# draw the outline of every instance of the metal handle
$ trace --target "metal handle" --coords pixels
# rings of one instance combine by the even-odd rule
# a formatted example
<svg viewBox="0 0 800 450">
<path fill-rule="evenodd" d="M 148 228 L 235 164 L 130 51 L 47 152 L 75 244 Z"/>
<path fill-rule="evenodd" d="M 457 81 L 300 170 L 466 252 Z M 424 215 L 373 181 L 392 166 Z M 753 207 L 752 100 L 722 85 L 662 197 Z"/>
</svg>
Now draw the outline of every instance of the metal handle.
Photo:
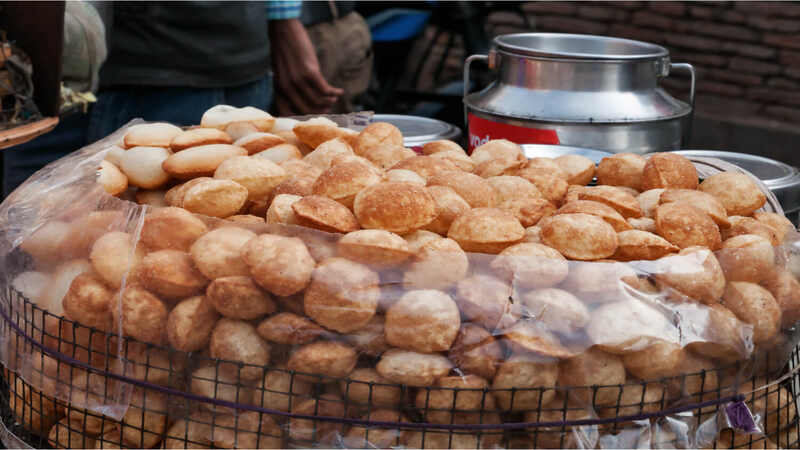
<svg viewBox="0 0 800 450">
<path fill-rule="evenodd" d="M 476 60 L 489 61 L 489 56 L 487 55 L 475 54 L 477 55 L 472 55 L 466 58 L 464 66 L 463 81 L 463 96 L 462 100 L 464 103 L 464 121 L 465 129 L 468 129 L 467 112 L 467 106 L 465 101 L 467 96 L 469 92 L 470 82 L 469 83 L 470 67 L 471 63 Z"/>
<path fill-rule="evenodd" d="M 690 105 L 691 109 L 686 124 L 686 131 L 682 138 L 682 148 L 688 146 L 691 138 L 692 130 L 692 125 L 695 106 L 695 91 L 696 75 L 694 67 L 688 63 L 670 63 L 669 67 L 670 71 L 674 69 L 684 69 L 688 71 L 691 77 L 690 88 Z"/>
<path fill-rule="evenodd" d="M 688 63 L 670 63 L 669 68 L 671 72 L 674 69 L 684 69 L 688 71 L 690 75 L 691 79 L 690 86 L 690 105 L 694 111 L 695 97 L 695 91 L 696 75 L 694 67 Z"/>
</svg>

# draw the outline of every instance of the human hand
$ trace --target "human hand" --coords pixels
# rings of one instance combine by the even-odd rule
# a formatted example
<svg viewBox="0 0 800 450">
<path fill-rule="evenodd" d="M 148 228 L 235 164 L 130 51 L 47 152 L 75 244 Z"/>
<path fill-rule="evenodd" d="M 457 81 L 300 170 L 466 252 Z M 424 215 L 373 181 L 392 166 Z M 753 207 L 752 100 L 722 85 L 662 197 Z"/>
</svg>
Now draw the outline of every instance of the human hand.
<svg viewBox="0 0 800 450">
<path fill-rule="evenodd" d="M 275 75 L 276 95 L 276 105 L 279 115 L 327 113 L 345 91 L 328 84 L 321 72 L 315 50 L 302 23 L 296 19 L 270 21 L 269 28 L 273 70 Z"/>
</svg>

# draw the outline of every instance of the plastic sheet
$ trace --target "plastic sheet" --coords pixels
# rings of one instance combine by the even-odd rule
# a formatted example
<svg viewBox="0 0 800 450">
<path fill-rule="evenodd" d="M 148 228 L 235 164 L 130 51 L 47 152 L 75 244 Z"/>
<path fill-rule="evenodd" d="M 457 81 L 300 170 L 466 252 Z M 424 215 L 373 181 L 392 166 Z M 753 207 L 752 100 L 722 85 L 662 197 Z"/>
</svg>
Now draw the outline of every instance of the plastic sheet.
<svg viewBox="0 0 800 450">
<path fill-rule="evenodd" d="M 213 447 L 236 448 L 328 447 L 375 448 L 685 448 L 762 443 L 797 446 L 796 388 L 788 368 L 797 367 L 795 324 L 800 305 L 790 261 L 799 236 L 791 230 L 776 247 L 756 240 L 713 252 L 705 248 L 671 249 L 660 259 L 579 261 L 548 253 L 534 234 L 504 253 L 483 242 L 447 239 L 432 232 L 367 235 L 325 232 L 305 226 L 222 219 L 134 203 L 135 187 L 113 198 L 96 181 L 96 170 L 112 145 L 121 142 L 127 128 L 39 171 L 0 206 L 0 252 L 4 258 L 0 357 L 7 371 L 9 412 L 3 420 L 49 438 L 51 445 L 74 447 Z"/>
</svg>

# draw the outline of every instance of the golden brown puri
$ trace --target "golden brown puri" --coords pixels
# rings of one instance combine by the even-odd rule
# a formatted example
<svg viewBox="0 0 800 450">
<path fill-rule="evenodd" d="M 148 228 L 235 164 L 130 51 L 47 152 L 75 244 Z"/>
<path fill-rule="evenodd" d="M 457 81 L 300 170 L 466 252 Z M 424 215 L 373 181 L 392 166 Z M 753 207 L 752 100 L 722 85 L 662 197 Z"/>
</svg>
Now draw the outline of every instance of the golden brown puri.
<svg viewBox="0 0 800 450">
<path fill-rule="evenodd" d="M 189 250 L 195 265 L 202 274 L 212 280 L 220 277 L 249 275 L 249 268 L 241 256 L 242 250 L 247 242 L 256 237 L 255 233 L 247 229 L 234 226 L 224 226 L 210 231 L 199 238 L 193 243 Z"/>
<path fill-rule="evenodd" d="M 634 195 L 626 191 L 622 188 L 613 186 L 596 186 L 592 187 L 588 187 L 578 192 L 578 200 L 588 200 L 603 203 L 611 207 L 621 214 L 624 218 L 639 217 L 643 215 L 639 204 Z"/>
<path fill-rule="evenodd" d="M 478 375 L 487 379 L 493 379 L 498 367 L 504 359 L 504 350 L 500 343 L 484 328 L 476 324 L 464 323 L 451 347 L 448 356 L 451 361 L 464 372 Z"/>
<path fill-rule="evenodd" d="M 495 200 L 495 193 L 493 187 L 484 179 L 476 175 L 459 171 L 442 171 L 428 177 L 428 186 L 446 186 L 451 188 L 469 204 L 473 208 L 486 207 L 490 207 L 494 206 Z"/>
<path fill-rule="evenodd" d="M 713 196 L 704 192 L 698 190 L 684 189 L 666 189 L 661 194 L 659 198 L 660 203 L 681 202 L 687 203 L 702 210 L 708 214 L 720 228 L 726 228 L 730 226 L 730 222 L 725 208 L 721 202 Z"/>
<path fill-rule="evenodd" d="M 118 319 L 122 320 L 121 327 L 124 334 L 141 341 L 159 345 L 163 343 L 166 337 L 168 311 L 166 306 L 160 299 L 143 288 L 135 285 L 128 285 L 124 289 L 118 302 L 111 302 L 111 311 L 115 327 L 119 326 Z"/>
<path fill-rule="evenodd" d="M 115 196 L 119 195 L 127 189 L 128 185 L 128 177 L 115 165 L 105 160 L 102 160 L 99 165 L 97 179 L 97 183 L 103 186 L 104 190 L 109 194 Z"/>
<path fill-rule="evenodd" d="M 270 160 L 245 156 L 230 157 L 222 162 L 214 172 L 214 178 L 233 181 L 246 188 L 248 193 L 248 200 L 256 200 L 268 197 L 274 188 L 286 179 L 287 175 L 284 169 Z"/>
<path fill-rule="evenodd" d="M 279 194 L 273 198 L 266 212 L 265 218 L 265 222 L 269 224 L 274 224 L 278 223 L 288 225 L 300 225 L 300 219 L 295 213 L 291 205 L 303 198 L 302 196 L 289 194 Z"/>
<path fill-rule="evenodd" d="M 148 124 L 140 124 L 130 127 L 124 137 L 123 142 L 126 149 L 138 146 L 157 147 L 169 148 L 172 140 L 176 137 L 184 133 L 180 128 L 174 125 L 166 123 L 150 123 Z"/>
<path fill-rule="evenodd" d="M 573 213 L 569 214 L 560 214 L 543 219 L 540 223 L 542 231 L 542 243 L 554 248 L 567 258 L 581 260 L 593 260 L 605 258 L 613 255 L 617 248 L 618 244 L 617 234 L 612 226 L 602 219 L 596 216 L 582 213 Z"/>
<path fill-rule="evenodd" d="M 436 218 L 437 210 L 436 203 L 430 193 L 423 187 L 408 183 L 400 183 L 382 182 L 368 187 L 360 191 L 355 197 L 354 206 L 355 215 L 361 227 L 369 229 L 380 229 L 400 234 L 407 234 L 425 226 Z"/>
<path fill-rule="evenodd" d="M 225 179 L 210 179 L 197 184 L 186 190 L 181 204 L 182 208 L 194 213 L 213 217 L 224 218 L 240 213 L 248 198 L 248 189 L 237 182 Z"/>
<path fill-rule="evenodd" d="M 477 274 L 460 281 L 456 286 L 454 298 L 460 310 L 465 322 L 475 323 L 491 331 L 508 327 L 519 319 L 520 311 L 511 301 L 513 292 L 510 280 L 503 280 L 487 275 Z"/>
<path fill-rule="evenodd" d="M 266 112 L 255 107 L 249 106 L 239 108 L 227 105 L 217 105 L 207 110 L 202 116 L 200 123 L 202 127 L 224 129 L 232 123 L 241 122 L 246 122 L 252 124 L 258 131 L 267 131 L 271 129 L 277 120 Z"/>
<path fill-rule="evenodd" d="M 678 252 L 679 248 L 661 237 L 655 234 L 646 231 L 634 230 L 627 230 L 617 234 L 618 240 L 618 246 L 616 251 L 611 258 L 620 261 L 651 260 L 655 260 L 672 253 Z"/>
<path fill-rule="evenodd" d="M 343 141 L 351 135 L 358 135 L 354 132 L 347 129 L 337 127 L 335 123 L 329 120 L 316 118 L 305 122 L 301 122 L 294 126 L 292 130 L 299 140 L 314 150 L 326 142 L 336 139 Z"/>
<path fill-rule="evenodd" d="M 224 317 L 218 320 L 211 334 L 209 344 L 209 355 L 214 358 L 232 362 L 220 364 L 220 369 L 228 372 L 233 375 L 235 379 L 253 380 L 263 376 L 263 370 L 261 366 L 266 366 L 270 359 L 270 345 L 258 335 L 254 326 L 243 320 L 227 318 Z M 243 363 L 248 365 L 243 367 L 235 363 Z"/>
<path fill-rule="evenodd" d="M 362 130 L 355 139 L 354 148 L 355 153 L 359 155 L 363 155 L 368 151 L 375 148 L 386 147 L 394 148 L 403 146 L 403 137 L 399 129 L 395 126 L 389 123 L 383 122 L 376 122 L 369 125 Z"/>
<path fill-rule="evenodd" d="M 427 353 L 449 350 L 460 328 L 460 317 L 459 308 L 450 296 L 440 291 L 432 290 L 414 290 L 406 293 L 386 311 L 385 331 L 387 342 L 396 347 Z"/>
<path fill-rule="evenodd" d="M 397 266 L 406 261 L 412 254 L 407 242 L 400 235 L 384 230 L 359 230 L 344 235 L 338 242 L 338 255 L 353 261 L 361 263 L 373 268 L 383 268 Z"/>
<path fill-rule="evenodd" d="M 717 303 L 724 292 L 726 281 L 723 271 L 715 254 L 705 247 L 689 247 L 681 250 L 678 254 L 665 257 L 659 260 L 653 274 L 655 279 L 659 284 L 668 287 L 693 300 L 708 304 Z"/>
<path fill-rule="evenodd" d="M 306 314 L 317 323 L 329 329 L 344 333 L 355 331 L 365 326 L 376 312 L 380 295 L 379 279 L 378 274 L 365 266 L 342 258 L 330 258 L 320 263 L 311 276 L 311 282 L 304 294 L 304 309 Z"/>
<path fill-rule="evenodd" d="M 685 157 L 674 153 L 654 153 L 647 161 L 643 169 L 641 191 L 657 188 L 698 189 L 698 174 L 692 162 Z"/>
<path fill-rule="evenodd" d="M 139 280 L 144 288 L 166 300 L 181 299 L 201 293 L 209 281 L 195 266 L 191 256 L 187 253 L 175 250 L 161 250 L 147 254 L 138 266 Z"/>
<path fill-rule="evenodd" d="M 594 215 L 601 218 L 614 228 L 615 231 L 620 232 L 630 230 L 631 226 L 622 215 L 613 208 L 604 203 L 588 200 L 574 200 L 566 203 L 554 213 L 557 214 L 564 214 L 581 213 Z"/>
<path fill-rule="evenodd" d="M 383 377 L 395 383 L 419 387 L 432 386 L 437 379 L 448 374 L 453 366 L 451 362 L 444 356 L 437 354 L 418 353 L 413 351 L 393 348 L 383 353 L 376 367 L 377 372 Z"/>
<path fill-rule="evenodd" d="M 348 143 L 341 139 L 337 138 L 325 142 L 318 146 L 311 152 L 304 156 L 302 160 L 323 171 L 331 167 L 333 159 L 337 156 L 342 155 L 353 155 L 354 153 L 352 148 Z"/>
<path fill-rule="evenodd" d="M 496 390 L 495 395 L 497 403 L 501 410 L 514 411 L 524 411 L 538 408 L 540 404 L 545 404 L 554 398 L 556 393 L 555 388 L 559 378 L 559 365 L 554 361 L 544 361 L 540 358 L 531 357 L 527 355 L 512 355 L 503 362 L 498 368 L 491 387 Z M 525 389 L 527 388 L 545 388 L 543 389 Z M 513 392 L 512 388 L 521 389 Z"/>
<path fill-rule="evenodd" d="M 214 128 L 195 128 L 184 131 L 173 138 L 169 145 L 170 150 L 177 152 L 193 147 L 202 145 L 219 144 L 232 144 L 233 140 L 229 134 L 224 131 Z"/>
<path fill-rule="evenodd" d="M 470 205 L 450 187 L 444 186 L 431 186 L 427 188 L 436 203 L 436 218 L 424 227 L 424 229 L 430 231 L 446 236 L 449 229 L 453 221 L 460 215 L 471 209 Z"/>
<path fill-rule="evenodd" d="M 258 318 L 276 311 L 276 306 L 269 293 L 263 290 L 248 276 L 229 276 L 214 279 L 208 286 L 206 290 L 206 298 L 222 316 L 230 318 L 249 320 Z"/>
<path fill-rule="evenodd" d="M 203 296 L 194 296 L 181 301 L 170 311 L 167 320 L 167 340 L 172 347 L 178 350 L 188 352 L 201 350 L 207 347 L 212 332 L 219 317 L 218 313 L 211 303 Z"/>
<path fill-rule="evenodd" d="M 735 216 L 729 216 L 731 226 L 721 230 L 721 236 L 723 240 L 727 240 L 738 235 L 747 234 L 757 235 L 769 240 L 773 246 L 777 246 L 781 244 L 778 237 L 778 234 L 773 227 L 771 227 L 766 224 L 751 217 Z"/>
<path fill-rule="evenodd" d="M 638 190 L 642 190 L 642 181 L 644 170 L 647 160 L 640 155 L 631 153 L 620 153 L 603 158 L 598 165 L 596 170 L 597 180 L 599 185 L 626 186 Z"/>
<path fill-rule="evenodd" d="M 301 225 L 323 231 L 337 233 L 344 233 L 359 230 L 359 223 L 351 211 L 340 203 L 329 198 L 317 195 L 309 195 L 291 204 L 291 206 Z"/>
<path fill-rule="evenodd" d="M 141 241 L 149 248 L 156 250 L 163 249 L 188 250 L 194 241 L 207 232 L 207 227 L 203 221 L 184 209 L 175 207 L 168 207 L 154 210 L 145 217 L 140 237 Z"/>
<path fill-rule="evenodd" d="M 440 158 L 434 158 L 430 156 L 413 156 L 415 157 L 406 158 L 391 166 L 389 170 L 396 169 L 403 169 L 415 172 L 427 180 L 437 173 L 447 171 L 460 171 L 457 165 L 450 161 Z"/>
<path fill-rule="evenodd" d="M 348 376 L 356 366 L 357 355 L 354 349 L 346 344 L 332 341 L 317 341 L 298 348 L 291 353 L 286 367 L 290 370 L 294 370 L 307 375 L 300 378 L 311 383 L 331 383 Z"/>
<path fill-rule="evenodd" d="M 667 240 L 681 248 L 696 246 L 703 246 L 715 251 L 720 248 L 722 239 L 719 228 L 709 215 L 700 209 L 683 202 L 667 203 L 661 205 L 656 209 L 655 216 L 656 228 L 659 234 Z"/>
<path fill-rule="evenodd" d="M 253 133 L 250 133 L 245 136 L 241 137 L 234 142 L 234 145 L 241 147 L 248 151 L 248 154 L 252 155 L 286 143 L 286 141 L 283 137 L 270 133 L 257 132 Z"/>
<path fill-rule="evenodd" d="M 517 218 L 509 212 L 494 208 L 475 208 L 454 219 L 447 236 L 456 241 L 466 251 L 471 252 L 496 254 L 508 247 L 521 241 L 524 235 L 524 229 Z"/>
<path fill-rule="evenodd" d="M 317 178 L 312 187 L 312 194 L 328 197 L 340 203 L 346 207 L 352 210 L 354 200 L 358 192 L 367 187 L 375 184 L 381 181 L 381 172 L 369 163 L 365 163 L 358 161 L 351 161 L 336 164 L 325 171 Z"/>
<path fill-rule="evenodd" d="M 316 264 L 304 242 L 300 239 L 268 234 L 264 234 L 251 239 L 241 249 L 241 257 L 250 269 L 250 274 L 261 287 L 278 296 L 288 296 L 302 291 L 310 283 L 312 272 Z"/>
<path fill-rule="evenodd" d="M 297 345 L 307 344 L 326 334 L 326 330 L 307 318 L 299 315 L 288 312 L 281 312 L 265 319 L 258 325 L 257 330 L 260 336 L 268 341 L 280 344 Z"/>
<path fill-rule="evenodd" d="M 776 238 L 779 243 L 783 243 L 785 236 L 792 232 L 796 232 L 796 228 L 793 223 L 782 214 L 756 211 L 753 216 L 757 221 L 770 227 L 775 232 Z"/>
<path fill-rule="evenodd" d="M 730 172 L 723 172 L 711 176 L 703 180 L 699 187 L 701 191 L 714 196 L 720 201 L 727 211 L 728 215 L 736 215 L 747 216 L 752 214 L 766 203 L 766 198 L 764 194 L 750 177 L 744 173 Z"/>
<path fill-rule="evenodd" d="M 770 340 L 779 332 L 781 325 L 781 308 L 770 292 L 756 283 L 738 282 L 729 282 L 722 297 L 723 304 L 743 321 L 753 325 L 753 342 L 757 344 Z"/>
<path fill-rule="evenodd" d="M 494 159 L 504 159 L 525 160 L 524 155 L 520 146 L 504 139 L 492 140 L 475 148 L 470 155 L 473 160 L 478 164 Z"/>
<path fill-rule="evenodd" d="M 745 281 L 755 283 L 759 283 L 769 277 L 776 269 L 776 254 L 771 242 L 762 236 L 749 234 L 742 234 L 723 241 L 721 249 L 717 253 L 717 257 L 725 275 L 727 281 Z"/>
<path fill-rule="evenodd" d="M 581 155 L 570 154 L 557 157 L 555 160 L 559 167 L 567 176 L 566 180 L 569 184 L 584 185 L 588 185 L 594 178 L 596 168 L 593 161 Z"/>
<path fill-rule="evenodd" d="M 162 169 L 171 176 L 178 179 L 189 179 L 201 176 L 212 176 L 217 167 L 226 159 L 235 156 L 247 156 L 247 150 L 238 146 L 223 144 L 212 144 L 193 147 L 171 155 L 163 161 Z"/>
</svg>

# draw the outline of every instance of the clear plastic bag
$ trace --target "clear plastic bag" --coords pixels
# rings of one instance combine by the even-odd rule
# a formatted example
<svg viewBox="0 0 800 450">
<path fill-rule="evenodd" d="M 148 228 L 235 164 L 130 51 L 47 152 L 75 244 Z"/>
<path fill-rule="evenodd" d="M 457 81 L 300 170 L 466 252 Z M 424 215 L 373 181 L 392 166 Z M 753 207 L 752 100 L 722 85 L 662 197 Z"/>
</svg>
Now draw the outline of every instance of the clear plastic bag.
<svg viewBox="0 0 800 450">
<path fill-rule="evenodd" d="M 198 215 L 176 208 L 155 208 L 108 195 L 94 179 L 109 146 L 120 141 L 128 128 L 44 168 L 17 190 L 0 206 L 0 250 L 4 259 L 0 355 L 10 383 L 9 409 L 21 426 L 63 446 L 279 448 L 287 446 L 453 448 L 670 448 L 765 442 L 786 446 L 796 443 L 795 375 L 795 323 L 800 306 L 790 259 L 799 235 L 790 231 L 781 245 L 674 251 L 656 260 L 578 262 L 549 255 L 533 237 L 517 251 L 497 254 L 466 252 L 454 241 L 426 231 L 394 238 L 324 232 L 304 226 L 233 221 Z M 725 279 L 734 271 L 761 264 L 769 270 L 738 274 L 736 283 Z M 731 420 L 731 405 L 743 405 L 747 414 Z M 726 431 L 742 425 L 749 413 L 754 425 L 747 430 Z"/>
</svg>

